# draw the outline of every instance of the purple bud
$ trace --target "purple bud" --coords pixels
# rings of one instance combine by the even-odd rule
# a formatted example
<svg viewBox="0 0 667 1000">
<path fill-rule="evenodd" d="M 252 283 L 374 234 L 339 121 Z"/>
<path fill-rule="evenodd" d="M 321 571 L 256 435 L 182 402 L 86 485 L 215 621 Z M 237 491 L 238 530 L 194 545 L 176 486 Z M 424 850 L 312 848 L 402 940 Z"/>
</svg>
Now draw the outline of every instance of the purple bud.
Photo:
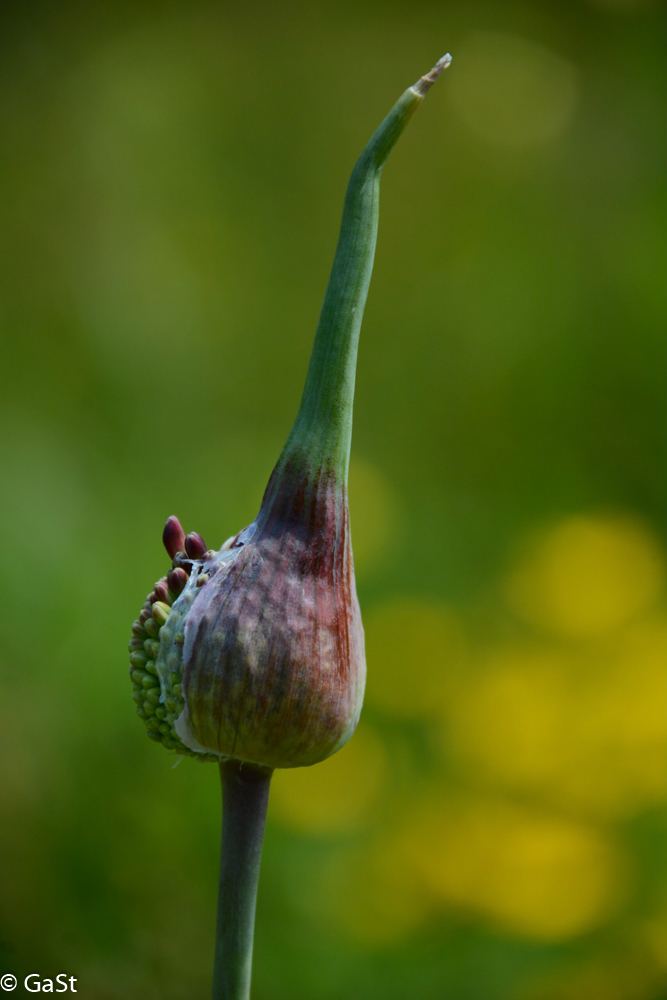
<svg viewBox="0 0 667 1000">
<path fill-rule="evenodd" d="M 215 753 L 267 767 L 292 767 L 312 764 L 329 756 L 347 741 L 355 728 L 361 708 L 365 674 L 363 633 L 355 587 L 349 532 L 347 496 L 344 480 L 332 470 L 294 461 L 280 466 L 271 479 L 257 522 L 240 537 L 242 544 L 232 550 L 207 585 L 198 590 L 186 618 L 182 688 L 188 711 L 176 728 L 181 739 Z"/>
<path fill-rule="evenodd" d="M 180 594 L 186 585 L 188 580 L 188 575 L 184 569 L 180 568 L 176 568 L 171 570 L 168 575 L 168 586 L 171 592 L 177 595 Z"/>
<path fill-rule="evenodd" d="M 402 96 L 373 135 L 353 171 L 346 196 L 338 246 L 316 333 L 300 409 L 271 477 L 257 519 L 212 556 L 198 533 L 185 535 L 176 517 L 168 518 L 163 541 L 173 561 L 167 584 L 180 597 L 169 606 L 159 583 L 151 596 L 152 614 L 143 627 L 136 622 L 133 634 L 156 640 L 161 627 L 156 676 L 146 670 L 149 694 L 139 711 L 151 735 L 161 733 L 168 748 L 182 747 L 198 760 L 237 760 L 264 768 L 308 766 L 333 754 L 352 736 L 360 714 L 365 682 L 364 635 L 356 592 L 349 526 L 347 483 L 358 337 L 373 263 L 377 225 L 380 170 L 391 149 L 426 92 L 452 59 L 448 54 Z M 173 727 L 156 714 L 156 697 L 170 713 Z M 184 586 L 191 573 L 201 586 Z M 206 560 L 204 573 L 193 562 Z M 153 683 L 159 678 L 161 694 Z"/>
<path fill-rule="evenodd" d="M 161 602 L 166 604 L 171 605 L 172 601 L 167 587 L 165 583 L 159 582 L 154 588 L 157 599 Z"/>
<path fill-rule="evenodd" d="M 190 532 L 185 539 L 185 548 L 188 556 L 192 559 L 202 559 L 207 552 L 207 547 L 202 537 L 197 532 Z"/>
<path fill-rule="evenodd" d="M 178 518 L 174 516 L 170 516 L 167 520 L 163 532 L 163 542 L 168 554 L 172 559 L 178 551 L 184 550 L 185 546 L 185 534 Z"/>
</svg>

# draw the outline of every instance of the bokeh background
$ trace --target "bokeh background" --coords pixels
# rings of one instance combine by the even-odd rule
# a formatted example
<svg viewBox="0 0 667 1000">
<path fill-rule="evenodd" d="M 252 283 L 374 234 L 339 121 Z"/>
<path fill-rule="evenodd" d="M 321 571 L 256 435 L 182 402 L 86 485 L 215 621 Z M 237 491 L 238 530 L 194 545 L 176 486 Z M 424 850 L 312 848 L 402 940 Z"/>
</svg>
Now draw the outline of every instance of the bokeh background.
<svg viewBox="0 0 667 1000">
<path fill-rule="evenodd" d="M 0 159 L 1 494 L 7 564 L 0 578 L 1 647 L 0 759 L 2 972 L 74 975 L 87 1000 L 199 1000 L 209 993 L 220 820 L 217 770 L 169 755 L 147 740 L 130 696 L 125 642 L 145 595 L 168 564 L 160 542 L 162 524 L 172 512 L 215 547 L 251 520 L 298 403 L 350 168 L 366 139 L 401 91 L 448 49 L 455 57 L 385 167 L 379 245 L 360 349 L 350 509 L 369 666 L 367 701 L 357 736 L 339 755 L 316 768 L 280 773 L 274 780 L 260 889 L 253 994 L 256 1000 L 653 1000 L 666 997 L 664 607 L 662 349 L 663 6 L 650 0 L 429 0 L 367 2 L 74 2 L 5 4 L 0 19 Z"/>
</svg>

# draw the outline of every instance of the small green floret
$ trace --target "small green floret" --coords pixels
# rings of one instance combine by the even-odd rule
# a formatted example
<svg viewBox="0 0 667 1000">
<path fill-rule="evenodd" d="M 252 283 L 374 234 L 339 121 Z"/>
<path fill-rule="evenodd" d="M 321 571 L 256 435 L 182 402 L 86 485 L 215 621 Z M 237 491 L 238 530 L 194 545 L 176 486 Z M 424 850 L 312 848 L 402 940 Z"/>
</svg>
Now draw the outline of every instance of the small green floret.
<svg viewBox="0 0 667 1000">
<path fill-rule="evenodd" d="M 183 621 L 191 600 L 184 599 L 179 608 L 172 608 L 185 586 L 188 577 L 182 572 L 161 579 L 148 597 L 137 620 L 132 625 L 132 637 L 129 642 L 129 673 L 132 684 L 132 698 L 137 706 L 136 711 L 144 723 L 149 738 L 176 753 L 193 757 L 199 761 L 219 761 L 215 755 L 196 753 L 182 743 L 174 728 L 175 721 L 183 711 L 184 703 L 181 684 L 182 676 Z M 158 661 L 161 651 L 166 665 L 166 682 L 161 681 Z M 202 575 L 197 579 L 197 586 L 203 585 L 209 577 Z"/>
</svg>

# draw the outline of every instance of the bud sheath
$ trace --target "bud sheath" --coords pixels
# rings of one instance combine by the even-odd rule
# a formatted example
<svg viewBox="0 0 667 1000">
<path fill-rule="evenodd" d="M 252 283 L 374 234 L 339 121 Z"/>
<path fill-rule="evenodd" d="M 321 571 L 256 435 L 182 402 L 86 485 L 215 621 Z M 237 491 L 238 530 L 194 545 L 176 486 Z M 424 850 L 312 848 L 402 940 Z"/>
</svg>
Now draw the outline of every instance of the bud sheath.
<svg viewBox="0 0 667 1000">
<path fill-rule="evenodd" d="M 363 631 L 356 591 L 350 538 L 347 487 L 358 340 L 373 265 L 378 225 L 380 175 L 384 162 L 432 82 L 447 62 L 442 59 L 430 74 L 406 90 L 369 141 L 354 168 L 348 187 L 334 262 L 318 324 L 304 391 L 297 417 L 267 487 L 259 514 L 234 560 L 213 575 L 194 602 L 186 624 L 182 682 L 188 711 L 179 731 L 184 743 L 270 768 L 311 765 L 330 756 L 350 738 L 358 722 L 365 685 Z"/>
</svg>

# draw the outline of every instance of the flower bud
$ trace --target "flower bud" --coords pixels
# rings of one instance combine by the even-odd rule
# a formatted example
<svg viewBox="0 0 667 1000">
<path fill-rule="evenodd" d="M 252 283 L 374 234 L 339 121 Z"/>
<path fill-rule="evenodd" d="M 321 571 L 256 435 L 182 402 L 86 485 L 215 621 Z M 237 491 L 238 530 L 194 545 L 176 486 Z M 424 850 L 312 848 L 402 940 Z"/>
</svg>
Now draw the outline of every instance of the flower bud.
<svg viewBox="0 0 667 1000">
<path fill-rule="evenodd" d="M 163 543 L 171 559 L 173 559 L 177 552 L 185 550 L 185 534 L 178 519 L 174 515 L 168 518 L 163 531 Z"/>
<path fill-rule="evenodd" d="M 357 344 L 372 269 L 377 231 L 380 173 L 387 156 L 430 86 L 449 63 L 448 56 L 405 92 L 371 138 L 353 170 L 346 196 L 339 240 L 316 334 L 305 386 L 296 420 L 270 479 L 256 520 L 213 553 L 196 531 L 185 534 L 176 516 L 168 518 L 162 537 L 173 567 L 156 585 L 132 630 L 130 665 L 134 701 L 150 738 L 199 760 L 235 759 L 268 768 L 310 765 L 330 756 L 351 737 L 360 715 L 365 683 L 363 628 L 356 593 L 350 537 L 347 489 Z M 143 652 L 133 643 L 143 641 Z"/>
<path fill-rule="evenodd" d="M 274 768 L 308 765 L 324 759 L 345 743 L 356 727 L 363 697 L 365 674 L 362 625 L 354 582 L 346 491 L 333 470 L 312 470 L 307 463 L 275 472 L 258 519 L 245 533 L 228 562 L 211 567 L 211 578 L 196 596 L 186 622 L 183 658 L 183 688 L 188 708 L 177 729 L 183 741 L 221 754 Z"/>
<path fill-rule="evenodd" d="M 185 539 L 185 547 L 187 555 L 192 559 L 201 559 L 205 557 L 207 553 L 207 548 L 206 544 L 201 536 L 195 532 L 190 532 Z"/>
<path fill-rule="evenodd" d="M 171 605 L 173 600 L 166 583 L 166 577 L 164 580 L 156 583 L 154 590 L 157 600 L 169 606 Z"/>
<path fill-rule="evenodd" d="M 170 606 L 164 602 L 157 601 L 153 606 L 152 616 L 159 627 L 165 624 L 170 612 Z"/>
<path fill-rule="evenodd" d="M 178 596 L 184 588 L 188 579 L 188 574 L 182 569 L 178 568 L 170 570 L 167 576 L 169 590 L 175 595 Z"/>
</svg>

